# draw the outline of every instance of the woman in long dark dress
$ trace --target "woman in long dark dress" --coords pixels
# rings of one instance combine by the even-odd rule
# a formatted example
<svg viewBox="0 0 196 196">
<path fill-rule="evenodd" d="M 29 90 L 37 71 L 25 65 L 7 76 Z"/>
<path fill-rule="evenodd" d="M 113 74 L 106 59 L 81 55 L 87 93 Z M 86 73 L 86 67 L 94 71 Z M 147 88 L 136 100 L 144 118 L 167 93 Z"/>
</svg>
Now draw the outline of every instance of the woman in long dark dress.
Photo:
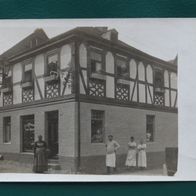
<svg viewBox="0 0 196 196">
<path fill-rule="evenodd" d="M 47 146 L 46 142 L 42 140 L 42 136 L 40 134 L 38 137 L 38 141 L 35 142 L 34 147 L 34 160 L 33 171 L 36 173 L 42 173 L 46 171 L 47 171 L 48 167 L 47 158 Z"/>
</svg>

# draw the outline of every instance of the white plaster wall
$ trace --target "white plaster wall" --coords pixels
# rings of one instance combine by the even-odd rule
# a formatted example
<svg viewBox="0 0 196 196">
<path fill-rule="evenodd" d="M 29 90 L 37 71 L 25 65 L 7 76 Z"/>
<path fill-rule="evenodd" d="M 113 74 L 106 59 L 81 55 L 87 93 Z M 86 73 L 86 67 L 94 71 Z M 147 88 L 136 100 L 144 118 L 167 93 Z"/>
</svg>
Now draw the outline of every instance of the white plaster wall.
<svg viewBox="0 0 196 196">
<path fill-rule="evenodd" d="M 135 79 L 137 74 L 137 65 L 135 60 L 133 59 L 131 59 L 129 63 L 130 69 L 130 77 L 133 79 Z"/>
<path fill-rule="evenodd" d="M 139 80 L 145 81 L 145 68 L 143 63 L 141 61 L 138 66 L 138 74 Z"/>
<path fill-rule="evenodd" d="M 167 89 L 165 89 L 165 106 L 169 106 L 168 107 L 170 106 L 169 97 L 169 90 Z"/>
<path fill-rule="evenodd" d="M 145 103 L 145 85 L 143 84 L 139 84 L 139 102 L 141 103 Z"/>
<path fill-rule="evenodd" d="M 177 74 L 173 72 L 172 72 L 170 76 L 171 80 L 171 88 L 177 89 Z"/>
<path fill-rule="evenodd" d="M 80 66 L 86 68 L 87 68 L 87 50 L 85 45 L 83 44 L 82 43 L 79 47 L 79 58 Z"/>
<path fill-rule="evenodd" d="M 13 104 L 23 103 L 22 102 L 22 91 L 20 83 L 18 84 L 13 86 Z"/>
<path fill-rule="evenodd" d="M 20 82 L 21 82 L 22 78 L 22 67 L 21 63 L 18 63 L 14 65 L 13 68 L 13 83 Z"/>
<path fill-rule="evenodd" d="M 164 85 L 165 87 L 169 87 L 169 75 L 167 70 L 165 70 L 164 73 Z"/>
<path fill-rule="evenodd" d="M 147 65 L 146 71 L 147 75 L 147 82 L 152 84 L 153 82 L 153 71 L 151 65 Z"/>
<path fill-rule="evenodd" d="M 67 44 L 65 45 L 61 48 L 60 55 L 60 68 L 63 69 L 64 69 L 70 66 L 71 65 L 72 53 L 72 46 L 71 44 Z"/>
<path fill-rule="evenodd" d="M 35 57 L 35 59 L 34 68 L 36 76 L 44 75 L 44 54 L 41 54 Z"/>
<path fill-rule="evenodd" d="M 114 77 L 108 76 L 106 76 L 106 96 L 112 98 L 114 98 L 115 95 L 114 94 L 115 89 L 114 88 Z M 114 58 L 112 53 L 111 52 L 107 52 L 106 57 L 106 72 L 113 74 L 114 74 Z"/>
</svg>

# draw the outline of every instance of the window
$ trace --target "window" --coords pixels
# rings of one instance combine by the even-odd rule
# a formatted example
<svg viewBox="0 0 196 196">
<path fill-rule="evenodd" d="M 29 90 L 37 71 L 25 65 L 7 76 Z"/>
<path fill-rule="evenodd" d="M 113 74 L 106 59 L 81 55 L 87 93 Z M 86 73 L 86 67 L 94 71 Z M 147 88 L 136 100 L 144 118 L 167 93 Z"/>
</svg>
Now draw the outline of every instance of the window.
<svg viewBox="0 0 196 196">
<path fill-rule="evenodd" d="M 23 77 L 24 82 L 31 82 L 32 80 L 32 63 L 28 63 L 30 64 L 25 64 L 24 67 L 24 79 Z"/>
<path fill-rule="evenodd" d="M 153 142 L 154 140 L 154 133 L 155 121 L 154 123 L 155 119 L 155 116 L 153 115 L 147 115 L 146 118 L 146 141 L 149 142 Z"/>
<path fill-rule="evenodd" d="M 92 110 L 91 113 L 91 143 L 103 143 L 104 141 L 104 111 L 94 110 Z"/>
<path fill-rule="evenodd" d="M 3 80 L 2 84 L 4 88 L 11 87 L 12 83 L 12 72 L 10 68 L 10 66 L 9 68 L 8 66 L 4 68 L 3 75 Z"/>
<path fill-rule="evenodd" d="M 4 117 L 3 120 L 3 142 L 6 143 L 10 143 L 11 141 L 11 117 Z"/>
<path fill-rule="evenodd" d="M 91 51 L 90 54 L 90 61 L 91 69 L 91 73 L 101 73 L 103 71 L 103 67 L 102 54 L 101 54 L 97 52 Z"/>
<path fill-rule="evenodd" d="M 129 77 L 129 72 L 128 65 L 125 59 L 119 58 L 117 58 L 116 61 L 116 69 L 117 75 L 121 77 L 126 77 L 124 78 Z"/>
<path fill-rule="evenodd" d="M 164 76 L 162 71 L 160 70 L 155 70 L 154 80 L 154 84 L 156 89 L 162 89 L 164 85 Z"/>
<path fill-rule="evenodd" d="M 27 116 L 23 116 L 22 119 L 22 138 L 23 142 L 22 149 L 23 152 L 31 152 L 33 151 L 34 137 L 34 117 L 33 115 L 29 115 Z"/>
<path fill-rule="evenodd" d="M 52 74 L 56 75 L 58 71 L 58 66 L 57 68 L 58 64 L 58 54 L 56 53 L 52 54 L 47 56 L 47 75 L 54 75 Z"/>
</svg>

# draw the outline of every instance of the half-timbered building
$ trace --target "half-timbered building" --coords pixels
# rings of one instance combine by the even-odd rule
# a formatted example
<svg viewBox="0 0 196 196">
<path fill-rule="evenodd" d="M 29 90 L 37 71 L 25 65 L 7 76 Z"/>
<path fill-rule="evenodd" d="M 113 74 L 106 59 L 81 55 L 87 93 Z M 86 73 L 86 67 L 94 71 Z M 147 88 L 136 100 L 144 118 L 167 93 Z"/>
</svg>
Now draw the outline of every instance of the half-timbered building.
<svg viewBox="0 0 196 196">
<path fill-rule="evenodd" d="M 142 138 L 146 140 L 147 145 L 148 167 L 154 166 L 161 167 L 164 162 L 165 147 L 177 147 L 177 58 L 172 61 L 165 61 L 145 53 L 119 40 L 117 30 L 104 27 L 78 27 L 53 38 L 49 39 L 43 30 L 39 29 L 11 48 L 0 56 L 1 68 L 0 119 L 0 152 L 8 159 L 31 163 L 33 158 L 33 144 L 38 135 L 42 134 L 50 149 L 49 158 L 58 160 L 59 164 L 62 168 L 74 171 L 79 169 L 91 173 L 100 173 L 104 171 L 105 163 L 105 143 L 108 134 L 112 134 L 121 146 L 118 152 L 117 164 L 120 166 L 124 165 L 127 146 L 130 136 L 135 136 L 137 143 Z"/>
</svg>

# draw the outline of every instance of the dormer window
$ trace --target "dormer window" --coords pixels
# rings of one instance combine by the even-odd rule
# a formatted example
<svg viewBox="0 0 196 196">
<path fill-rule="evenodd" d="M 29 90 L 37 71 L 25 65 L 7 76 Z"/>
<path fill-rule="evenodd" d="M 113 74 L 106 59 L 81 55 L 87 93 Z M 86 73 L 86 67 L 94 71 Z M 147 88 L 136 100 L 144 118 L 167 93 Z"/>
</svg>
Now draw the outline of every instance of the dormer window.
<svg viewBox="0 0 196 196">
<path fill-rule="evenodd" d="M 128 65 L 126 59 L 121 58 L 117 58 L 116 61 L 116 72 L 118 77 L 124 78 L 128 78 L 129 76 L 129 70 Z"/>
</svg>

